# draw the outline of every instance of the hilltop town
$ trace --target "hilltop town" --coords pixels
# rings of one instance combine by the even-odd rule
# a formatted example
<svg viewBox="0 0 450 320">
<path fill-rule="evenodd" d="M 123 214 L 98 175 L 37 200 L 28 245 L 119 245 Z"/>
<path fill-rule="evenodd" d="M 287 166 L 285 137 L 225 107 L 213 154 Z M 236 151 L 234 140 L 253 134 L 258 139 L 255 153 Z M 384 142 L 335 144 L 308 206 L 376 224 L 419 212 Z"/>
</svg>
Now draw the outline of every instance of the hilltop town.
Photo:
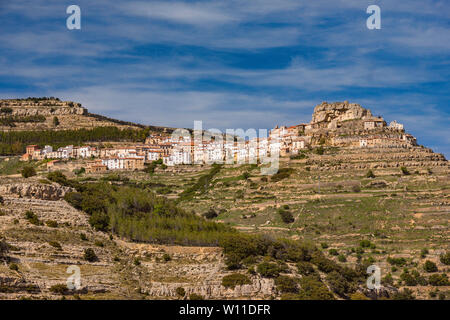
<svg viewBox="0 0 450 320">
<path fill-rule="evenodd" d="M 347 101 L 340 103 L 329 103 L 325 102 L 315 107 L 311 122 L 288 127 L 284 126 L 277 126 L 269 132 L 268 137 L 255 137 L 246 140 L 235 138 L 229 140 L 196 138 L 190 134 L 184 136 L 164 134 L 151 134 L 144 143 L 123 145 L 114 147 L 82 146 L 75 146 L 71 145 L 53 150 L 52 146 L 47 145 L 42 148 L 36 145 L 30 145 L 26 147 L 26 152 L 22 157 L 22 161 L 50 159 L 57 160 L 48 163 L 49 168 L 53 166 L 60 160 L 79 159 L 90 159 L 85 168 L 87 173 L 98 172 L 104 172 L 108 170 L 142 170 L 146 164 L 156 161 L 160 161 L 167 166 L 222 163 L 237 164 L 264 162 L 266 158 L 274 156 L 294 157 L 304 150 L 321 146 L 353 148 L 412 148 L 417 147 L 416 138 L 405 132 L 403 125 L 394 120 L 388 126 L 384 118 L 373 116 L 370 110 L 365 109 L 357 104 L 351 104 Z M 64 105 L 70 104 L 65 101 Z"/>
</svg>

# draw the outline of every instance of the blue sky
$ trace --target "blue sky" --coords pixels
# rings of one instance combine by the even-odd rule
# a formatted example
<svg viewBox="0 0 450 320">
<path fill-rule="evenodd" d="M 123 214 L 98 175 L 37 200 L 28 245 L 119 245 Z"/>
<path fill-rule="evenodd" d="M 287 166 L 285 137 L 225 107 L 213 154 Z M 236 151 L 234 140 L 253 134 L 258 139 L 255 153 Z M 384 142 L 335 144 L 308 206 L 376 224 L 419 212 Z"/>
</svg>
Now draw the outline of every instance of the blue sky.
<svg viewBox="0 0 450 320">
<path fill-rule="evenodd" d="M 418 142 L 450 157 L 449 132 L 450 108 L 449 104 L 450 46 L 450 5 L 448 1 L 418 0 L 403 1 L 359 0 L 276 0 L 152 1 L 60 0 L 0 1 L 0 97 L 57 96 L 61 99 L 79 101 L 92 112 L 140 123 L 178 127 L 193 127 L 193 120 L 203 120 L 205 128 L 271 128 L 278 124 L 290 125 L 310 121 L 314 106 L 324 101 L 348 101 L 358 103 L 389 121 L 396 119 L 418 138 Z M 66 8 L 73 4 L 81 6 L 81 30 L 67 30 L 66 25 Z M 373 3 L 381 8 L 382 30 L 370 30 L 366 28 L 367 7 Z"/>
</svg>

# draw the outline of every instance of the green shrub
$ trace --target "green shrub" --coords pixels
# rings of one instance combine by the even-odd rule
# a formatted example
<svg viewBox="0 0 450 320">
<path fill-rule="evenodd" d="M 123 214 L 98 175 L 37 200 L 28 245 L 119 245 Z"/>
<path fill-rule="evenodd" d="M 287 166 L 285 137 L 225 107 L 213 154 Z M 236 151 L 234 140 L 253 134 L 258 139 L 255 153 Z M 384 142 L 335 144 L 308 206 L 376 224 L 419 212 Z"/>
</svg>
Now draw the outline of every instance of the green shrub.
<svg viewBox="0 0 450 320">
<path fill-rule="evenodd" d="M 218 215 L 216 211 L 212 208 L 210 208 L 207 212 L 203 213 L 203 216 L 207 219 L 212 219 L 217 217 Z"/>
<path fill-rule="evenodd" d="M 28 178 L 36 175 L 36 172 L 34 168 L 35 167 L 27 166 L 21 170 L 21 173 L 24 178 Z"/>
<path fill-rule="evenodd" d="M 314 154 L 315 153 L 318 155 L 323 155 L 324 153 L 324 148 L 321 146 L 319 147 L 314 150 Z"/>
<path fill-rule="evenodd" d="M 423 248 L 421 251 L 420 256 L 422 258 L 424 258 L 428 255 L 429 251 L 427 248 Z"/>
<path fill-rule="evenodd" d="M 282 276 L 282 275 L 275 278 L 275 284 L 278 290 L 282 293 L 297 293 L 298 291 L 298 284 L 296 279 L 292 277 L 286 276 Z"/>
<path fill-rule="evenodd" d="M 0 195 L 0 205 L 3 205 L 4 204 L 4 200 L 3 196 Z"/>
<path fill-rule="evenodd" d="M 343 263 L 346 262 L 347 262 L 347 257 L 346 259 L 345 255 L 341 254 L 338 256 L 338 261 Z"/>
<path fill-rule="evenodd" d="M 443 263 L 445 265 L 450 265 L 450 251 L 449 251 L 445 253 L 440 255 L 440 259 L 441 263 Z"/>
<path fill-rule="evenodd" d="M 341 296 L 345 296 L 346 294 L 351 292 L 353 289 L 351 285 L 339 272 L 333 271 L 331 273 L 327 274 L 326 279 L 332 291 Z"/>
<path fill-rule="evenodd" d="M 320 281 L 317 277 L 313 276 L 305 276 L 300 279 L 300 288 L 301 286 L 300 295 L 300 299 L 315 300 L 334 300 L 334 296 L 328 289 L 324 283 Z"/>
<path fill-rule="evenodd" d="M 394 280 L 391 274 L 392 273 L 387 273 L 385 277 L 383 277 L 381 282 L 383 283 L 381 284 L 388 285 L 392 285 L 394 284 Z"/>
<path fill-rule="evenodd" d="M 327 273 L 329 273 L 333 271 L 339 271 L 341 270 L 340 266 L 335 263 L 335 262 L 324 257 L 323 254 L 315 253 L 313 257 L 312 258 L 311 262 L 317 266 L 320 271 Z"/>
<path fill-rule="evenodd" d="M 33 224 L 38 226 L 43 224 L 42 223 L 38 218 L 37 215 L 30 210 L 29 210 L 25 212 L 25 219 L 29 221 L 32 225 Z"/>
<path fill-rule="evenodd" d="M 277 182 L 290 177 L 290 176 L 294 171 L 294 169 L 290 168 L 280 168 L 277 173 L 271 176 L 271 181 L 273 182 Z"/>
<path fill-rule="evenodd" d="M 257 266 L 257 271 L 261 276 L 269 278 L 274 278 L 279 276 L 280 270 L 279 266 L 275 263 L 267 262 L 263 262 Z"/>
<path fill-rule="evenodd" d="M 366 177 L 369 178 L 375 178 L 375 176 L 372 170 L 370 168 L 366 174 Z"/>
<path fill-rule="evenodd" d="M 446 274 L 444 273 L 440 274 L 436 274 L 430 275 L 430 277 L 428 279 L 428 283 L 433 286 L 449 286 L 450 284 L 450 283 Z"/>
<path fill-rule="evenodd" d="M 104 243 L 102 241 L 98 240 L 97 239 L 94 243 L 94 245 L 100 247 L 104 247 Z"/>
<path fill-rule="evenodd" d="M 87 234 L 81 233 L 80 234 L 80 239 L 83 241 L 87 241 L 88 239 L 86 235 Z"/>
<path fill-rule="evenodd" d="M 237 273 L 233 274 L 227 275 L 222 278 L 222 285 L 227 288 L 233 288 L 238 285 L 251 284 L 250 280 L 247 275 Z"/>
<path fill-rule="evenodd" d="M 97 261 L 98 259 L 97 255 L 96 255 L 94 250 L 92 248 L 88 248 L 84 250 L 84 258 L 86 261 L 93 262 Z"/>
<path fill-rule="evenodd" d="M 45 222 L 47 226 L 52 228 L 56 228 L 58 227 L 58 223 L 56 221 L 52 220 L 48 220 Z"/>
<path fill-rule="evenodd" d="M 184 297 L 186 294 L 186 292 L 184 288 L 182 287 L 178 287 L 177 286 L 176 291 L 177 296 L 182 297 Z"/>
<path fill-rule="evenodd" d="M 141 264 L 141 262 L 139 258 L 137 256 L 135 259 L 134 257 L 133 264 L 136 266 L 140 266 Z"/>
<path fill-rule="evenodd" d="M 423 267 L 425 271 L 430 273 L 439 271 L 438 270 L 437 266 L 434 262 L 427 260 L 426 260 Z"/>
<path fill-rule="evenodd" d="M 415 277 L 409 273 L 408 272 L 404 272 L 400 275 L 400 279 L 404 282 L 406 286 L 416 286 L 418 283 Z"/>
<path fill-rule="evenodd" d="M 278 208 L 278 215 L 279 213 L 281 217 L 283 222 L 287 224 L 292 223 L 295 221 L 295 220 L 291 212 L 280 208 L 279 210 Z"/>
<path fill-rule="evenodd" d="M 339 254 L 339 252 L 335 249 L 333 248 L 329 250 L 329 254 L 334 256 L 338 256 Z"/>
<path fill-rule="evenodd" d="M 410 175 L 410 173 L 406 167 L 403 166 L 399 169 L 401 169 L 403 175 Z"/>
<path fill-rule="evenodd" d="M 414 300 L 415 298 L 415 297 L 410 289 L 406 288 L 401 291 L 399 291 L 393 294 L 392 299 L 395 300 Z"/>
<path fill-rule="evenodd" d="M 365 248 L 375 248 L 375 245 L 373 244 L 368 240 L 361 240 L 360 243 L 360 247 Z"/>
<path fill-rule="evenodd" d="M 312 264 L 308 262 L 301 261 L 297 263 L 297 267 L 298 271 L 300 274 L 305 276 L 314 274 L 315 272 L 315 270 Z"/>
<path fill-rule="evenodd" d="M 53 247 L 59 250 L 62 250 L 62 247 L 60 243 L 56 241 L 49 241 L 48 244 Z"/>
<path fill-rule="evenodd" d="M 388 263 L 395 266 L 401 266 L 399 267 L 406 265 L 406 259 L 402 257 L 400 258 L 394 258 L 388 257 L 387 260 Z"/>
<path fill-rule="evenodd" d="M 107 232 L 109 228 L 109 217 L 106 213 L 99 211 L 97 211 L 92 214 L 89 218 L 89 222 L 90 224 L 95 230 L 100 231 Z"/>
<path fill-rule="evenodd" d="M 18 265 L 15 263 L 10 263 L 9 265 L 9 269 L 13 270 L 14 271 L 18 271 L 19 269 Z"/>
<path fill-rule="evenodd" d="M 172 260 L 171 256 L 169 254 L 165 253 L 163 256 L 163 261 L 168 262 Z"/>
<path fill-rule="evenodd" d="M 56 294 L 64 295 L 65 294 L 68 292 L 68 289 L 66 284 L 56 284 L 52 286 L 51 286 L 49 290 L 53 293 Z"/>
</svg>

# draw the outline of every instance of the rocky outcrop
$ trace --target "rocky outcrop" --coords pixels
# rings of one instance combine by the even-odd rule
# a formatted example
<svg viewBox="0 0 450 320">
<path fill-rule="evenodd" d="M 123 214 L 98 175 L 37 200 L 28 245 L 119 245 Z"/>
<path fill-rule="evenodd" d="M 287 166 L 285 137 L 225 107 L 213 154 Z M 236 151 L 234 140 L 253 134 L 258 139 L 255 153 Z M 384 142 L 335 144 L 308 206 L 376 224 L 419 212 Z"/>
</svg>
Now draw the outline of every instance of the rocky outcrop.
<svg viewBox="0 0 450 320">
<path fill-rule="evenodd" d="M 59 184 L 36 184 L 19 183 L 15 184 L 9 184 L 0 186 L 0 194 L 13 194 L 22 197 L 35 199 L 56 201 L 62 199 L 68 192 L 72 192 L 74 190 L 72 188 L 58 185 Z"/>
<path fill-rule="evenodd" d="M 314 112 L 312 116 L 311 124 L 324 123 L 324 122 L 329 123 L 333 121 L 344 121 L 348 120 L 361 119 L 365 118 L 372 117 L 371 111 L 362 107 L 358 104 L 353 103 L 349 103 L 347 100 L 343 102 L 337 102 L 333 103 L 323 102 L 319 105 L 314 108 Z"/>
<path fill-rule="evenodd" d="M 160 297 L 177 297 L 176 289 L 179 287 L 184 287 L 187 297 L 191 294 L 197 294 L 202 296 L 207 299 L 224 299 L 247 298 L 261 298 L 273 296 L 277 294 L 273 279 L 269 279 L 258 277 L 254 277 L 251 284 L 243 285 L 239 285 L 233 288 L 227 288 L 221 285 L 220 281 L 212 281 L 209 283 L 201 283 L 197 285 L 178 283 L 168 283 L 152 282 L 148 288 L 143 288 L 144 291 L 151 296 Z"/>
</svg>

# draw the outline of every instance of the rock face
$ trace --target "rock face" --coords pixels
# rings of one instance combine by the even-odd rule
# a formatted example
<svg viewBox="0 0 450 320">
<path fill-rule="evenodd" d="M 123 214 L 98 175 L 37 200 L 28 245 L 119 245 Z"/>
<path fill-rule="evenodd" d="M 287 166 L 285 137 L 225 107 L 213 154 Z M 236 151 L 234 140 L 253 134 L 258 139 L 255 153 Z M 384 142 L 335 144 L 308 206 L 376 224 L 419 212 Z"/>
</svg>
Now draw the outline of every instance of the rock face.
<svg viewBox="0 0 450 320">
<path fill-rule="evenodd" d="M 68 187 L 57 185 L 59 184 L 35 184 L 19 183 L 17 184 L 12 184 L 4 185 L 0 186 L 0 194 L 4 194 L 7 193 L 16 195 L 20 197 L 30 198 L 34 199 L 47 200 L 55 201 L 64 198 L 65 194 L 74 190 Z"/>
<path fill-rule="evenodd" d="M 372 114 L 370 110 L 364 108 L 358 104 L 353 103 L 349 103 L 347 100 L 343 102 L 337 102 L 333 103 L 323 102 L 319 105 L 314 108 L 314 112 L 312 116 L 311 124 L 329 123 L 333 121 L 343 121 L 361 119 L 372 117 Z M 321 126 L 326 128 L 326 125 Z"/>
<path fill-rule="evenodd" d="M 80 103 L 76 103 L 69 101 L 61 101 L 54 99 L 49 100 L 36 101 L 24 100 L 0 100 L 0 108 L 8 108 L 12 109 L 12 113 L 7 113 L 12 116 L 37 116 L 41 115 L 43 116 L 72 115 L 87 115 L 87 109 L 83 108 Z"/>
<path fill-rule="evenodd" d="M 141 128 L 137 124 L 112 119 L 98 115 L 89 113 L 87 109 L 82 107 L 80 103 L 69 101 L 62 101 L 56 98 L 30 98 L 26 99 L 10 99 L 0 100 L 0 119 L 5 118 L 10 119 L 7 125 L 0 123 L 0 130 L 11 131 L 60 130 L 89 129 L 98 127 L 113 126 L 122 129 L 136 129 Z M 39 117 L 38 121 L 27 121 L 27 117 Z M 58 125 L 53 124 L 55 116 L 58 120 Z"/>
<path fill-rule="evenodd" d="M 251 284 L 243 285 L 239 285 L 233 288 L 226 288 L 221 285 L 220 281 L 213 281 L 210 283 L 203 283 L 194 285 L 192 284 L 187 285 L 182 283 L 159 283 L 153 282 L 149 288 L 145 288 L 144 291 L 151 296 L 158 297 L 177 297 L 176 289 L 182 286 L 185 290 L 188 297 L 191 294 L 197 294 L 202 296 L 207 299 L 225 299 L 248 298 L 265 298 L 276 295 L 277 293 L 273 280 L 259 277 L 254 277 Z"/>
</svg>

